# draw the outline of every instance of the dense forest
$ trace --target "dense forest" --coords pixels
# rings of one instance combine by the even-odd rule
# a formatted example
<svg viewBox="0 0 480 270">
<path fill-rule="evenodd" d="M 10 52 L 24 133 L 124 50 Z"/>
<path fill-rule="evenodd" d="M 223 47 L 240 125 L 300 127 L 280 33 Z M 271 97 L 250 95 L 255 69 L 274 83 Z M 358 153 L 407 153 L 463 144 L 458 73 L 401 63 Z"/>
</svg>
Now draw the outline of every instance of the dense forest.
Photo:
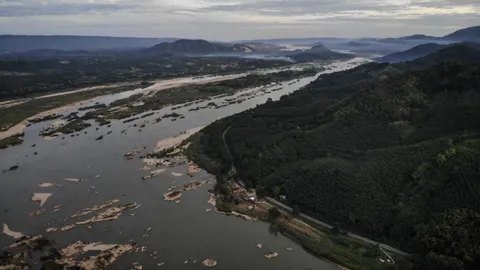
<svg viewBox="0 0 480 270">
<path fill-rule="evenodd" d="M 149 56 L 130 54 L 126 57 L 119 53 L 89 53 L 82 57 L 74 57 L 70 56 L 58 59 L 8 59 L 0 60 L 0 101 L 34 96 L 84 87 L 130 81 L 148 81 L 157 79 L 186 76 L 195 76 L 207 74 L 218 74 L 251 70 L 258 68 L 267 68 L 284 66 L 292 63 L 284 61 L 234 58 L 191 58 L 187 61 L 182 58 L 171 58 L 167 56 Z"/>
<path fill-rule="evenodd" d="M 275 102 L 270 101 L 256 108 L 215 122 L 193 138 L 191 147 L 195 161 L 219 177 L 220 184 L 230 170 L 232 163 L 223 141 L 222 134 L 231 153 L 238 178 L 249 186 L 266 192 L 271 196 L 285 195 L 289 204 L 306 213 L 341 227 L 396 246 L 420 256 L 416 264 L 417 269 L 477 269 L 480 264 L 480 146 L 480 63 L 473 60 L 479 59 L 480 52 L 455 46 L 413 62 L 399 65 L 371 63 L 346 71 L 322 76 L 304 88 Z M 441 61 L 456 60 L 455 56 L 464 61 Z"/>
</svg>

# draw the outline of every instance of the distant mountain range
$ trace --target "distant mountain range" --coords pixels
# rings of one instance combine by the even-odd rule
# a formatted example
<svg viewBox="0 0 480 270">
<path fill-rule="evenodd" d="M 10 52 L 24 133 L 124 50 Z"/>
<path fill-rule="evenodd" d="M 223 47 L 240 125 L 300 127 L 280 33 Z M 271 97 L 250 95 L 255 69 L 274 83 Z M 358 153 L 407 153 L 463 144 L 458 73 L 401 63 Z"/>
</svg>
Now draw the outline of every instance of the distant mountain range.
<svg viewBox="0 0 480 270">
<path fill-rule="evenodd" d="M 444 45 L 440 44 L 432 43 L 424 44 L 412 48 L 402 52 L 393 53 L 377 59 L 381 62 L 388 62 L 392 63 L 409 61 L 426 56 L 446 48 L 452 47 L 457 45 L 458 43 Z M 460 43 L 468 47 L 480 49 L 480 44 L 471 42 L 466 42 Z"/>
<path fill-rule="evenodd" d="M 342 60 L 351 58 L 354 56 L 351 54 L 347 54 L 343 53 L 335 52 L 329 49 L 322 45 L 317 45 L 307 50 L 291 52 L 285 55 L 286 56 L 298 62 L 303 62 L 319 60 Z"/>
<path fill-rule="evenodd" d="M 296 61 L 331 60 L 340 60 L 350 58 L 354 54 L 369 57 L 377 57 L 388 54 L 379 60 L 386 62 L 395 62 L 412 60 L 432 53 L 455 43 L 464 42 L 480 42 L 480 25 L 459 30 L 443 37 L 436 37 L 419 34 L 395 38 L 364 38 L 356 39 L 334 38 L 310 38 L 257 40 L 227 43 L 213 42 L 200 39 L 195 40 L 171 38 L 134 38 L 112 37 L 82 36 L 22 36 L 6 35 L 0 36 L 0 58 L 5 59 L 37 59 L 70 58 L 90 56 L 123 57 L 151 57 L 152 55 L 165 57 L 205 56 L 270 57 L 288 57 Z M 130 53 L 123 53 L 127 49 Z M 301 50 L 292 50 L 296 48 Z"/>
<path fill-rule="evenodd" d="M 196 40 L 183 39 L 172 42 L 164 42 L 156 45 L 146 50 L 151 53 L 161 54 L 186 55 L 199 55 L 222 54 L 240 54 L 251 53 L 255 51 L 255 49 L 247 45 L 241 44 L 235 44 L 215 43 L 204 40 Z"/>
<path fill-rule="evenodd" d="M 359 53 L 387 54 L 406 50 L 419 45 L 428 43 L 449 44 L 460 42 L 475 42 L 480 41 L 480 25 L 459 30 L 451 34 L 441 37 L 437 37 L 418 34 L 394 38 L 360 38 L 356 39 L 346 38 L 310 38 L 278 39 L 264 39 L 248 41 L 242 41 L 242 43 L 253 42 L 260 42 L 270 44 L 283 45 L 281 44 L 309 45 L 314 46 L 319 45 L 323 45 L 331 49 L 340 50 L 344 50 Z"/>
<path fill-rule="evenodd" d="M 465 41 L 480 42 L 480 26 L 473 26 L 475 27 L 471 27 L 459 30 L 442 38 L 449 40 L 461 41 Z"/>
<path fill-rule="evenodd" d="M 216 55 L 220 56 L 225 55 L 238 56 L 250 54 L 253 55 L 265 53 L 281 57 L 287 57 L 295 61 L 300 62 L 319 60 L 339 60 L 352 58 L 352 54 L 346 54 L 335 52 L 322 45 L 318 45 L 306 50 L 284 51 L 280 51 L 278 46 L 255 43 L 253 45 L 236 43 L 236 44 L 213 43 L 205 40 L 185 40 L 181 39 L 170 43 L 166 42 L 154 46 L 145 51 L 156 54 L 165 55 L 167 54 L 175 56 L 195 56 Z"/>
<path fill-rule="evenodd" d="M 480 64 L 480 44 L 476 43 L 460 43 L 452 46 L 447 47 L 410 62 L 411 65 L 421 67 L 421 68 L 435 65 L 437 63 L 449 61 Z"/>
<path fill-rule="evenodd" d="M 162 42 L 171 42 L 179 39 L 176 38 L 136 38 L 114 37 L 86 36 L 38 36 L 16 35 L 0 35 L 0 53 L 7 53 L 22 52 L 32 50 L 46 49 L 61 50 L 114 50 L 123 49 L 146 48 L 150 47 Z"/>
</svg>

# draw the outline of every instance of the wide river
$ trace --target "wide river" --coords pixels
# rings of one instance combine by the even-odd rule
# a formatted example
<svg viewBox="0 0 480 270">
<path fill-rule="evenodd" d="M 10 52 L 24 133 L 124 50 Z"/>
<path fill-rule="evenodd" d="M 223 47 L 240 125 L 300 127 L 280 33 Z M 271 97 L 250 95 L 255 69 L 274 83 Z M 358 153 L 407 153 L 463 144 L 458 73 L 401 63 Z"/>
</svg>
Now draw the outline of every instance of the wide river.
<svg viewBox="0 0 480 270">
<path fill-rule="evenodd" d="M 0 173 L 0 227 L 4 222 L 13 230 L 29 236 L 42 235 L 55 240 L 55 247 L 61 248 L 79 240 L 87 242 L 101 242 L 107 244 L 123 244 L 133 241 L 145 251 L 126 254 L 114 263 L 109 269 L 133 269 L 133 263 L 137 262 L 145 269 L 203 269 L 201 262 L 207 258 L 215 259 L 219 264 L 214 268 L 231 270 L 258 269 L 294 270 L 301 269 L 337 269 L 334 265 L 316 258 L 305 251 L 289 238 L 269 232 L 269 224 L 258 221 L 250 221 L 205 211 L 213 207 L 207 203 L 210 196 L 207 191 L 212 185 L 204 185 L 199 189 L 185 192 L 178 203 L 164 201 L 162 195 L 170 186 L 187 183 L 194 179 L 208 176 L 201 174 L 193 178 L 186 175 L 186 165 L 170 168 L 159 176 L 144 181 L 140 178 L 149 172 L 137 170 L 145 166 L 142 159 L 125 160 L 124 153 L 146 145 L 148 151 L 153 150 L 157 141 L 177 135 L 181 132 L 193 128 L 207 125 L 218 119 L 252 108 L 270 98 L 274 100 L 299 89 L 317 77 L 309 77 L 294 82 L 288 82 L 271 87 L 282 90 L 263 93 L 241 103 L 217 109 L 187 110 L 213 101 L 220 105 L 225 97 L 175 110 L 186 117 L 174 122 L 167 119 L 155 124 L 154 119 L 172 111 L 170 106 L 157 111 L 155 115 L 129 123 L 114 120 L 111 127 L 104 126 L 96 130 L 97 124 L 81 132 L 81 136 L 58 138 L 46 142 L 38 135 L 40 130 L 52 122 L 35 124 L 25 129 L 25 142 L 21 145 L 0 150 L 0 171 L 19 164 L 19 170 Z M 60 227 L 74 223 L 69 217 L 78 211 L 117 198 L 122 203 L 136 202 L 140 207 L 125 212 L 117 220 L 94 223 L 90 229 L 80 226 L 70 231 L 46 233 L 48 227 Z M 327 67 L 326 73 L 352 68 L 367 60 L 357 58 L 349 61 L 333 63 Z M 32 193 L 53 193 L 42 207 L 31 201 Z M 0 248 L 11 244 L 15 239 L 0 232 Z M 264 252 L 279 252 L 276 259 L 264 259 Z M 46 213 L 29 217 L 30 212 L 46 208 Z M 102 97 L 95 101 L 110 102 L 118 97 Z M 146 121 L 150 122 L 140 131 L 133 124 L 140 125 Z M 87 179 L 81 182 L 70 182 L 63 178 Z M 113 132 L 97 142 L 94 138 L 106 134 L 109 130 Z M 39 187 L 46 182 L 56 184 L 52 187 Z M 60 210 L 53 213 L 53 206 L 61 205 Z M 38 262 L 33 269 L 41 268 Z M 261 243 L 263 247 L 259 249 L 256 245 Z M 64 113 L 75 111 L 76 107 Z"/>
</svg>

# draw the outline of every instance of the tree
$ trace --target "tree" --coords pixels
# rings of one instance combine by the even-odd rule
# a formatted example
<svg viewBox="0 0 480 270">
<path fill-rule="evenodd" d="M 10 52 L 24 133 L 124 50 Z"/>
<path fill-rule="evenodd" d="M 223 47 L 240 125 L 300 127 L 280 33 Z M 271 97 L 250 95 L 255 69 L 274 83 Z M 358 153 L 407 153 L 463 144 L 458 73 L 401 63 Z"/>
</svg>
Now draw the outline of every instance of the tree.
<svg viewBox="0 0 480 270">
<path fill-rule="evenodd" d="M 266 190 L 263 187 L 259 186 L 256 189 L 256 195 L 260 198 L 262 198 L 266 196 L 267 194 Z"/>
<path fill-rule="evenodd" d="M 281 215 L 281 212 L 275 207 L 273 207 L 269 209 L 268 213 L 270 220 L 274 221 L 274 220 L 278 219 Z"/>
<path fill-rule="evenodd" d="M 294 215 L 298 215 L 301 214 L 301 210 L 300 205 L 296 204 L 295 203 L 292 207 L 293 213 Z"/>
<path fill-rule="evenodd" d="M 332 228 L 332 233 L 336 234 L 340 234 L 342 231 L 338 223 Z"/>
<path fill-rule="evenodd" d="M 280 187 L 276 186 L 273 191 L 273 196 L 276 197 L 280 194 L 281 190 Z"/>
</svg>

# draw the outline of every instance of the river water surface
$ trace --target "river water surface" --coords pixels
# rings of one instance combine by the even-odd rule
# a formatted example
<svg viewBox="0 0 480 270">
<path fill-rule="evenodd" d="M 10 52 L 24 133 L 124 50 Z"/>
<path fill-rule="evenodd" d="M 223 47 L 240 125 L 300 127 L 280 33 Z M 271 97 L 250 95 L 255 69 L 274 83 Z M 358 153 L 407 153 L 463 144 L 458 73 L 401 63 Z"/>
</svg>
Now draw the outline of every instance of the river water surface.
<svg viewBox="0 0 480 270">
<path fill-rule="evenodd" d="M 317 269 L 321 270 L 336 269 L 334 265 L 316 258 L 286 237 L 269 232 L 269 224 L 258 221 L 254 222 L 205 211 L 213 207 L 207 203 L 209 196 L 207 190 L 213 187 L 208 184 L 199 189 L 185 192 L 178 203 L 164 201 L 162 195 L 170 186 L 188 183 L 192 180 L 208 179 L 215 180 L 204 172 L 192 178 L 186 175 L 186 165 L 169 168 L 159 176 L 144 181 L 140 178 L 149 173 L 137 170 L 145 165 L 141 159 L 125 160 L 124 154 L 145 145 L 148 151 L 153 150 L 157 141 L 177 135 L 181 132 L 193 128 L 207 125 L 218 119 L 252 108 L 270 98 L 274 100 L 299 89 L 317 77 L 310 77 L 270 87 L 279 91 L 267 91 L 238 103 L 217 109 L 210 108 L 193 111 L 187 110 L 199 106 L 203 106 L 212 101 L 220 104 L 225 101 L 225 97 L 175 110 L 186 117 L 173 122 L 167 119 L 155 124 L 154 119 L 172 111 L 170 106 L 158 111 L 152 116 L 129 123 L 113 121 L 111 127 L 94 125 L 73 137 L 67 136 L 46 142 L 38 135 L 40 130 L 52 122 L 35 124 L 26 128 L 24 144 L 0 151 L 0 171 L 18 163 L 18 170 L 0 174 L 0 223 L 8 224 L 10 229 L 31 236 L 41 234 L 55 241 L 55 247 L 61 248 L 79 240 L 87 242 L 101 242 L 107 244 L 123 244 L 133 241 L 146 251 L 126 254 L 114 263 L 109 269 L 132 269 L 135 261 L 146 269 L 203 269 L 202 261 L 209 258 L 219 261 L 215 269 L 241 270 L 246 269 Z M 113 199 L 118 199 L 122 203 L 135 202 L 141 206 L 136 209 L 124 212 L 117 220 L 95 223 L 90 228 L 79 226 L 71 231 L 46 233 L 48 227 L 61 227 L 76 222 L 66 218 L 80 210 Z M 358 59 L 331 64 L 325 73 L 351 68 L 365 61 Z M 42 207 L 30 200 L 34 192 L 45 192 L 53 194 Z M 100 98 L 82 106 L 91 105 L 98 101 L 107 103 L 129 94 L 119 94 Z M 11 244 L 15 239 L 0 233 L 0 248 Z M 274 259 L 267 259 L 262 255 L 266 252 L 276 252 L 280 255 Z M 47 209 L 46 213 L 30 217 L 29 213 L 41 209 Z M 43 188 L 38 185 L 46 182 L 61 185 Z M 69 182 L 63 178 L 87 179 L 81 182 Z M 146 126 L 141 131 L 132 124 L 144 124 L 147 120 Z M 53 206 L 61 205 L 60 211 L 52 212 Z M 103 140 L 94 140 L 101 135 L 106 135 Z M 65 114 L 78 110 L 74 108 L 63 113 Z M 33 269 L 41 268 L 37 262 Z M 255 246 L 262 243 L 262 250 Z M 239 96 L 250 92 L 236 93 Z"/>
</svg>

